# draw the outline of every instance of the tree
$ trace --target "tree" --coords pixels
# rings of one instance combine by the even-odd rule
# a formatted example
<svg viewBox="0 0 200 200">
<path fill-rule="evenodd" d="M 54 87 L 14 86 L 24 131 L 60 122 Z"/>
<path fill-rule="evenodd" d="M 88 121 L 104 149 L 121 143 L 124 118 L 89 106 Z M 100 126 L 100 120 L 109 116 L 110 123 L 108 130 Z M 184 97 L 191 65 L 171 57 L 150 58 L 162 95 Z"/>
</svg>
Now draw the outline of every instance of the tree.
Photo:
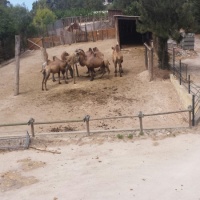
<svg viewBox="0 0 200 200">
<path fill-rule="evenodd" d="M 169 61 L 167 47 L 167 42 L 170 37 L 176 40 L 176 41 L 180 41 L 180 29 L 184 29 L 187 32 L 191 31 L 194 27 L 195 21 L 192 11 L 192 5 L 190 1 L 182 0 L 140 0 L 138 5 L 139 11 L 141 18 L 141 23 L 138 23 L 138 31 L 142 32 L 146 32 L 148 31 L 153 33 L 158 42 L 158 46 L 157 51 L 159 62 L 159 68 L 164 69 L 169 69 Z"/>
<path fill-rule="evenodd" d="M 32 22 L 32 18 L 30 13 L 26 7 L 25 6 L 21 6 L 17 5 L 18 6 L 11 7 L 12 12 L 11 13 L 12 19 L 13 17 L 15 33 L 18 35 L 20 35 L 21 42 L 21 46 L 25 49 L 26 44 L 27 34 L 29 31 L 30 26 L 29 26 Z"/>
<path fill-rule="evenodd" d="M 54 22 L 56 20 L 56 16 L 52 11 L 47 8 L 43 8 L 45 9 L 37 9 L 35 17 L 33 19 L 33 24 L 39 29 L 43 32 L 44 32 L 47 25 Z"/>
<path fill-rule="evenodd" d="M 123 11 L 123 15 L 124 14 L 130 15 L 128 14 L 134 15 L 138 15 L 138 10 L 137 6 L 138 4 L 138 0 L 114 0 L 112 5 L 109 6 L 109 8 L 114 9 L 119 9 Z"/>
<path fill-rule="evenodd" d="M 0 40 L 2 40 L 7 37 L 10 36 L 12 36 L 15 32 L 14 20 L 13 19 L 11 15 L 10 8 L 6 8 L 2 6 L 0 6 Z"/>
<path fill-rule="evenodd" d="M 196 22 L 197 22 L 197 30 L 200 34 L 200 1 L 198 0 L 193 0 L 193 10 Z"/>
</svg>

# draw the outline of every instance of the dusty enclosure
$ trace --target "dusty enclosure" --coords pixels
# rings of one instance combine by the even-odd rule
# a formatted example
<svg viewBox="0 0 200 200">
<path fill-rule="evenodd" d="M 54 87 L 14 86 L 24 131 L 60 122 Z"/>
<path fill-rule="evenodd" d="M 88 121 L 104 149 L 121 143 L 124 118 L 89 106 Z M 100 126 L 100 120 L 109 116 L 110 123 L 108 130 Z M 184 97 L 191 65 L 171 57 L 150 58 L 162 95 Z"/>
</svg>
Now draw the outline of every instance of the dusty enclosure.
<svg viewBox="0 0 200 200">
<path fill-rule="evenodd" d="M 80 134 L 66 135 L 52 135 L 56 131 L 85 130 L 85 123 L 41 125 L 36 126 L 36 138 L 32 139 L 30 148 L 26 150 L 7 152 L 0 151 L 0 199 L 7 200 L 13 199 L 18 200 L 34 199 L 41 200 L 45 199 L 60 200 L 68 199 L 72 200 L 133 199 L 133 198 L 142 200 L 151 199 L 196 199 L 200 198 L 199 187 L 199 132 L 198 127 L 182 130 L 158 130 L 143 136 L 133 136 L 133 133 L 108 134 L 95 134 L 88 137 Z M 168 72 L 159 71 L 155 66 L 155 74 L 154 81 L 149 82 L 147 72 L 144 65 L 144 50 L 143 46 L 128 47 L 123 50 L 124 57 L 123 68 L 123 77 L 114 77 L 114 69 L 111 59 L 111 46 L 115 46 L 115 40 L 106 40 L 93 43 L 84 43 L 58 47 L 47 50 L 51 59 L 53 55 L 59 56 L 65 50 L 70 53 L 79 48 L 86 50 L 90 47 L 98 47 L 110 62 L 111 74 L 99 79 L 98 73 L 93 82 L 89 81 L 85 68 L 78 67 L 80 76 L 76 78 L 76 85 L 71 78 L 68 84 L 48 81 L 48 91 L 41 91 L 42 75 L 40 71 L 42 62 L 40 51 L 32 51 L 28 53 L 21 59 L 20 78 L 20 96 L 14 96 L 14 62 L 0 69 L 1 76 L 0 83 L 0 119 L 1 123 L 12 123 L 27 122 L 32 116 L 37 122 L 78 119 L 83 119 L 87 113 L 92 118 L 131 115 L 137 114 L 141 111 L 148 113 L 166 112 L 183 109 L 175 90 L 170 82 Z M 144 119 L 144 128 L 163 126 L 167 127 L 176 126 L 188 126 L 188 115 L 182 114 L 155 116 Z M 135 128 L 139 127 L 138 119 L 91 121 L 91 129 L 129 128 Z M 29 126 L 17 126 L 12 128 L 1 127 L 0 135 L 19 134 L 24 134 Z M 50 134 L 41 136 L 42 132 L 50 132 Z"/>
<path fill-rule="evenodd" d="M 101 78 L 97 71 L 95 79 L 92 83 L 87 75 L 87 68 L 78 66 L 80 77 L 76 77 L 76 84 L 73 83 L 73 79 L 69 78 L 69 83 L 65 84 L 64 79 L 60 85 L 50 79 L 47 82 L 48 91 L 41 91 L 42 81 L 42 74 L 41 72 L 42 58 L 40 50 L 27 52 L 20 60 L 20 94 L 14 97 L 14 74 L 15 62 L 0 68 L 1 74 L 0 87 L 1 85 L 0 96 L 0 112 L 1 110 L 0 121 L 3 123 L 10 123 L 27 122 L 32 116 L 37 122 L 79 119 L 83 119 L 85 115 L 89 115 L 93 118 L 97 118 L 117 116 L 137 115 L 141 111 L 147 114 L 162 112 L 169 112 L 184 109 L 180 103 L 177 95 L 168 78 L 168 72 L 159 70 L 156 65 L 154 70 L 155 74 L 154 81 L 149 82 L 148 75 L 144 63 L 144 46 L 127 47 L 122 50 L 124 56 L 123 69 L 123 77 L 114 77 L 114 68 L 111 57 L 112 51 L 111 47 L 115 45 L 115 39 L 86 43 L 80 43 L 47 49 L 50 59 L 55 55 L 59 57 L 64 50 L 72 54 L 76 49 L 80 48 L 87 51 L 89 47 L 97 47 L 103 52 L 105 56 L 111 63 L 110 68 L 111 72 L 110 75 L 106 74 Z M 157 116 L 144 118 L 144 128 L 153 127 L 166 127 L 183 126 L 187 125 L 187 114 L 175 114 L 173 115 Z M 131 128 L 139 128 L 139 124 L 138 119 L 133 119 L 95 121 L 91 122 L 91 129 L 105 129 L 130 127 Z M 43 126 L 35 126 L 36 132 L 48 132 L 59 128 L 63 130 L 66 127 L 72 130 L 85 130 L 85 123 L 73 123 L 69 124 L 53 125 Z M 30 129 L 27 127 L 17 126 L 16 129 L 20 131 Z"/>
</svg>

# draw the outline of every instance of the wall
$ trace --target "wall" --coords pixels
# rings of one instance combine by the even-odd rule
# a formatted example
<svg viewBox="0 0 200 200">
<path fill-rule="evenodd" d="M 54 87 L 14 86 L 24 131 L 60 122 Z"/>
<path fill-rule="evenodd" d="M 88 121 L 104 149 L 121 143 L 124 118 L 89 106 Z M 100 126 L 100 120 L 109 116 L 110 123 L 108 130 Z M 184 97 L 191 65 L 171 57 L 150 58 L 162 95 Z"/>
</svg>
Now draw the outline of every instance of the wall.
<svg viewBox="0 0 200 200">
<path fill-rule="evenodd" d="M 179 80 L 177 79 L 176 78 L 173 74 L 170 74 L 170 79 L 179 96 L 181 102 L 185 109 L 188 109 L 188 106 L 192 105 L 192 96 L 193 95 L 189 94 L 188 93 L 184 86 L 183 86 L 179 84 Z"/>
</svg>

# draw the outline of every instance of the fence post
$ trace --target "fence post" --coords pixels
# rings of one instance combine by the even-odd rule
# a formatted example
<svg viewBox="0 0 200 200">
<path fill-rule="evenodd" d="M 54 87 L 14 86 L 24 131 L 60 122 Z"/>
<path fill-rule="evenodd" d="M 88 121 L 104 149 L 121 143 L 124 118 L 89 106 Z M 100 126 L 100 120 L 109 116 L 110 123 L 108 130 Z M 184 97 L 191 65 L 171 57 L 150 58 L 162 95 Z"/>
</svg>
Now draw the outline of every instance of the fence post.
<svg viewBox="0 0 200 200">
<path fill-rule="evenodd" d="M 29 122 L 28 120 L 28 125 L 31 125 L 31 131 L 32 137 L 35 137 L 34 128 L 34 124 L 35 120 L 32 118 L 30 118 Z"/>
<path fill-rule="evenodd" d="M 191 89 L 190 91 L 191 84 L 190 79 L 190 75 L 188 75 L 188 91 L 189 95 L 190 93 Z"/>
<path fill-rule="evenodd" d="M 192 95 L 192 126 L 195 126 L 195 95 Z"/>
<path fill-rule="evenodd" d="M 182 74 L 181 69 L 181 59 L 180 61 L 180 67 L 179 78 L 179 82 L 181 86 L 181 72 Z"/>
<path fill-rule="evenodd" d="M 187 73 L 188 69 L 188 65 L 186 65 L 186 79 L 187 81 L 188 74 Z"/>
<path fill-rule="evenodd" d="M 173 69 L 175 66 L 175 48 L 173 46 L 173 53 L 172 58 L 173 56 L 172 60 L 173 58 Z"/>
<path fill-rule="evenodd" d="M 145 45 L 145 65 L 147 71 L 148 69 L 148 62 L 147 51 L 147 47 Z"/>
<path fill-rule="evenodd" d="M 152 53 L 150 53 L 151 59 L 151 82 L 153 79 L 153 49 L 152 47 L 150 52 Z"/>
<path fill-rule="evenodd" d="M 14 96 L 17 96 L 19 93 L 19 83 L 20 75 L 19 77 L 20 65 L 20 37 L 19 35 L 15 35 L 15 61 L 16 65 L 15 70 L 15 83 Z"/>
<path fill-rule="evenodd" d="M 189 114 L 189 128 L 193 127 L 192 126 L 192 122 L 191 118 L 192 112 L 192 106 L 190 106 L 192 105 L 188 106 Z"/>
<path fill-rule="evenodd" d="M 142 113 L 142 111 L 140 111 L 138 115 L 140 123 L 140 135 L 141 135 L 145 134 L 143 132 L 143 128 L 142 119 L 144 116 Z"/>
<path fill-rule="evenodd" d="M 86 115 L 83 120 L 85 121 L 83 122 L 86 122 L 87 133 L 89 137 L 90 134 L 89 123 L 90 116 L 88 115 Z"/>
</svg>

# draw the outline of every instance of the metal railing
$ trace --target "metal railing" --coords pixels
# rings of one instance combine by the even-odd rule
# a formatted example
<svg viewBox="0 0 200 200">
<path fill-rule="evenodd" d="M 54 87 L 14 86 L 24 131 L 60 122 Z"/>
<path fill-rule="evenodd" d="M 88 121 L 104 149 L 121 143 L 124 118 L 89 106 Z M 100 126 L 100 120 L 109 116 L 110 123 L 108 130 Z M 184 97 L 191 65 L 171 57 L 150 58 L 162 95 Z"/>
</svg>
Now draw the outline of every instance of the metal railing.
<svg viewBox="0 0 200 200">
<path fill-rule="evenodd" d="M 190 76 L 188 73 L 188 65 L 184 63 L 180 60 L 177 63 L 175 60 L 175 48 L 172 48 L 174 49 L 170 51 L 171 57 L 171 69 L 173 73 L 174 76 L 179 80 L 179 84 L 185 87 L 185 89 L 189 92 L 187 93 L 192 95 L 192 116 L 192 124 L 194 127 L 195 123 L 195 117 L 200 111 L 200 86 L 196 85 L 195 83 L 191 81 Z"/>
<path fill-rule="evenodd" d="M 188 112 L 188 127 L 191 128 L 192 124 L 192 108 L 189 107 L 188 109 L 184 110 L 175 111 L 158 113 L 146 114 L 145 114 L 140 111 L 139 114 L 130 116 L 118 116 L 112 117 L 96 118 L 92 118 L 88 115 L 87 115 L 82 119 L 84 120 L 69 120 L 51 121 L 41 122 L 37 122 L 32 118 L 27 122 L 22 123 L 4 124 L 0 124 L 0 127 L 13 126 L 30 126 L 31 129 L 30 132 L 33 138 L 34 136 L 35 138 L 35 132 L 34 128 L 36 125 L 47 124 L 66 123 L 80 123 L 85 122 L 86 126 L 86 131 L 71 131 L 67 133 L 87 133 L 89 136 L 91 133 L 102 132 L 113 132 L 128 131 L 132 131 L 139 130 L 141 135 L 142 134 L 144 133 L 144 130 L 149 130 L 144 128 L 143 118 L 146 117 L 162 115 L 167 115 L 172 114 L 183 113 Z M 139 120 L 139 128 L 135 129 L 131 128 L 121 129 L 116 129 L 98 130 L 90 130 L 90 122 L 100 120 L 106 120 L 121 119 L 125 119 L 128 118 L 138 118 Z M 169 128 L 170 127 L 166 127 L 164 128 Z M 162 129 L 164 129 L 163 128 L 159 128 Z"/>
</svg>

